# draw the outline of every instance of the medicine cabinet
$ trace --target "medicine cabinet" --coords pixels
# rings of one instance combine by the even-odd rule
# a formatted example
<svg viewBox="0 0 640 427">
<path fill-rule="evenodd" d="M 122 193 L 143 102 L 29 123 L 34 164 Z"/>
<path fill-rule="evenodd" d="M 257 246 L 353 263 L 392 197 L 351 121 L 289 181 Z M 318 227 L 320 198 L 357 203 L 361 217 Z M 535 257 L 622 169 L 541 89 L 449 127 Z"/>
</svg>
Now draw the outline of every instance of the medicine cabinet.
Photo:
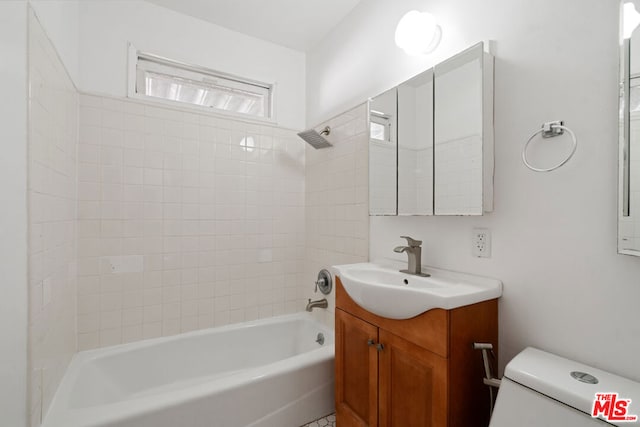
<svg viewBox="0 0 640 427">
<path fill-rule="evenodd" d="M 620 47 L 620 91 L 619 112 L 620 116 L 619 127 L 619 166 L 618 195 L 618 253 L 628 255 L 640 256 L 640 29 L 625 29 Z M 640 0 L 620 1 L 621 15 L 620 25 L 624 28 L 624 21 L 631 22 L 640 7 Z"/>
<path fill-rule="evenodd" d="M 493 209 L 493 57 L 485 51 L 484 43 L 479 43 L 388 91 L 371 99 L 369 103 L 370 129 L 369 173 L 370 215 L 481 215 Z"/>
</svg>

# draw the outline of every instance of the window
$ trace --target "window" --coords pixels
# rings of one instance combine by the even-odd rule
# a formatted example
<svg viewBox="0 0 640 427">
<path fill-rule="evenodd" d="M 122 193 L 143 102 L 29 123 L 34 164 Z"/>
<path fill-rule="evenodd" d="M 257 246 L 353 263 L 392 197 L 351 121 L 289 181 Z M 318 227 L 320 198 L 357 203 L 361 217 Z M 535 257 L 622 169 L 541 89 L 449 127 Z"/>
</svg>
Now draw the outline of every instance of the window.
<svg viewBox="0 0 640 427">
<path fill-rule="evenodd" d="M 389 142 L 391 141 L 391 126 L 390 117 L 382 113 L 372 110 L 370 113 L 370 137 L 375 140 Z"/>
<path fill-rule="evenodd" d="M 371 133 L 371 138 L 374 139 L 383 141 L 387 140 L 385 135 L 387 127 L 385 125 L 371 121 L 373 122 L 370 123 L 371 127 L 370 131 Z"/>
<path fill-rule="evenodd" d="M 201 67 L 191 66 L 156 56 L 135 51 L 135 86 L 129 88 L 136 96 L 140 96 L 210 108 L 217 111 L 259 118 L 268 119 L 272 117 L 271 107 L 273 86 L 266 83 L 257 82 L 221 73 Z"/>
</svg>

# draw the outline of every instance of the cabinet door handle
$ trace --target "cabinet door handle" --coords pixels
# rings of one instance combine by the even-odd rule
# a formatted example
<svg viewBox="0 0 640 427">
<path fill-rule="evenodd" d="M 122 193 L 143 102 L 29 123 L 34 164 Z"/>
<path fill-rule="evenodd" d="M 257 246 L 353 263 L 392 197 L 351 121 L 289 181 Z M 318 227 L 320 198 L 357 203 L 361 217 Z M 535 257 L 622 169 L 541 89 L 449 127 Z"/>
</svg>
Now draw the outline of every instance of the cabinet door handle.
<svg viewBox="0 0 640 427">
<path fill-rule="evenodd" d="M 367 345 L 371 347 L 375 346 L 378 352 L 379 352 L 383 350 L 384 349 L 384 345 L 380 343 L 376 343 L 375 340 L 371 339 L 370 338 L 367 342 Z"/>
</svg>

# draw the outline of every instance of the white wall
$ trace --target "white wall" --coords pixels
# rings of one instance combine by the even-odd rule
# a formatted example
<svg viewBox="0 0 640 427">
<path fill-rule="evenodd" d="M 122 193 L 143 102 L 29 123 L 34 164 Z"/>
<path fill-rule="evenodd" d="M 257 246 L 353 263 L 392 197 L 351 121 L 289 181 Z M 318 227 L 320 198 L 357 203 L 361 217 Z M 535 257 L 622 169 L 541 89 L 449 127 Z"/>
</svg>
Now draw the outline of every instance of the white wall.
<svg viewBox="0 0 640 427">
<path fill-rule="evenodd" d="M 28 0 L 35 11 L 48 37 L 54 45 L 58 54 L 73 82 L 77 87 L 79 80 L 79 47 L 80 41 L 79 0 Z"/>
<path fill-rule="evenodd" d="M 2 278 L 0 306 L 0 412 L 3 425 L 19 427 L 26 426 L 27 419 L 26 398 L 27 376 L 27 203 L 26 199 L 27 167 L 27 16 L 26 1 L 2 1 L 0 5 L 0 55 L 4 58 L 0 63 L 0 91 L 3 95 L 0 101 L 0 140 L 3 146 L 3 154 L 0 158 L 0 181 L 3 185 L 0 197 L 0 244 L 0 274 Z"/>
<path fill-rule="evenodd" d="M 394 40 L 395 25 L 405 12 L 426 2 L 404 0 L 389 2 L 381 0 L 369 0 L 359 3 L 328 35 L 325 39 L 307 54 L 307 124 L 313 125 L 363 102 L 368 98 L 379 94 L 388 89 L 429 68 L 447 56 L 439 49 L 432 57 L 420 58 L 409 57 L 401 50 L 396 48 Z M 447 37 L 452 38 L 446 32 L 442 45 L 448 44 Z M 447 6 L 443 3 L 442 8 Z"/>
<path fill-rule="evenodd" d="M 276 117 L 279 125 L 296 129 L 304 129 L 305 111 L 305 54 L 232 31 L 219 26 L 141 1 L 85 1 L 80 4 L 80 78 L 79 87 L 81 91 L 122 97 L 126 96 L 127 80 L 127 43 L 131 42 L 137 49 L 247 78 L 276 84 Z"/>
<path fill-rule="evenodd" d="M 441 217 L 371 218 L 370 257 L 395 257 L 391 249 L 401 241 L 398 236 L 407 234 L 424 241 L 423 264 L 501 278 L 505 284 L 500 306 L 500 356 L 502 365 L 527 345 L 533 345 L 639 380 L 640 316 L 636 303 L 640 300 L 640 259 L 616 254 L 617 122 L 617 2 L 596 0 L 538 1 L 534 2 L 522 0 L 394 1 L 373 0 L 361 3 L 320 46 L 308 55 L 308 116 L 311 123 L 375 94 L 482 39 L 496 39 L 495 106 L 496 156 L 494 212 L 482 218 Z M 519 156 L 526 139 L 543 121 L 562 119 L 578 134 L 579 146 L 574 158 L 563 168 L 548 174 L 533 173 L 524 167 Z M 435 13 L 443 27 L 443 42 L 433 57 L 409 58 L 393 45 L 393 33 L 398 17 L 415 7 Z M 489 260 L 471 257 L 471 229 L 476 226 L 489 227 L 492 232 L 493 254 Z M 539 158 L 552 162 L 564 153 L 551 149 Z"/>
</svg>

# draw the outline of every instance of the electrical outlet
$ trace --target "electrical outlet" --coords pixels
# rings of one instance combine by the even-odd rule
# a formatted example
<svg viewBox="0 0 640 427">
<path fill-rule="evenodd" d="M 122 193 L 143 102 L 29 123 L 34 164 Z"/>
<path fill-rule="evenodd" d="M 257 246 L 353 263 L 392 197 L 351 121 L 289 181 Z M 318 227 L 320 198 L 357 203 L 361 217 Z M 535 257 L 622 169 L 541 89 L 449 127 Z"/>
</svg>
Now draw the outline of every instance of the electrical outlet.
<svg viewBox="0 0 640 427">
<path fill-rule="evenodd" d="M 490 230 L 485 228 L 474 228 L 472 238 L 472 249 L 473 255 L 477 257 L 490 258 L 491 256 L 491 237 Z"/>
</svg>

